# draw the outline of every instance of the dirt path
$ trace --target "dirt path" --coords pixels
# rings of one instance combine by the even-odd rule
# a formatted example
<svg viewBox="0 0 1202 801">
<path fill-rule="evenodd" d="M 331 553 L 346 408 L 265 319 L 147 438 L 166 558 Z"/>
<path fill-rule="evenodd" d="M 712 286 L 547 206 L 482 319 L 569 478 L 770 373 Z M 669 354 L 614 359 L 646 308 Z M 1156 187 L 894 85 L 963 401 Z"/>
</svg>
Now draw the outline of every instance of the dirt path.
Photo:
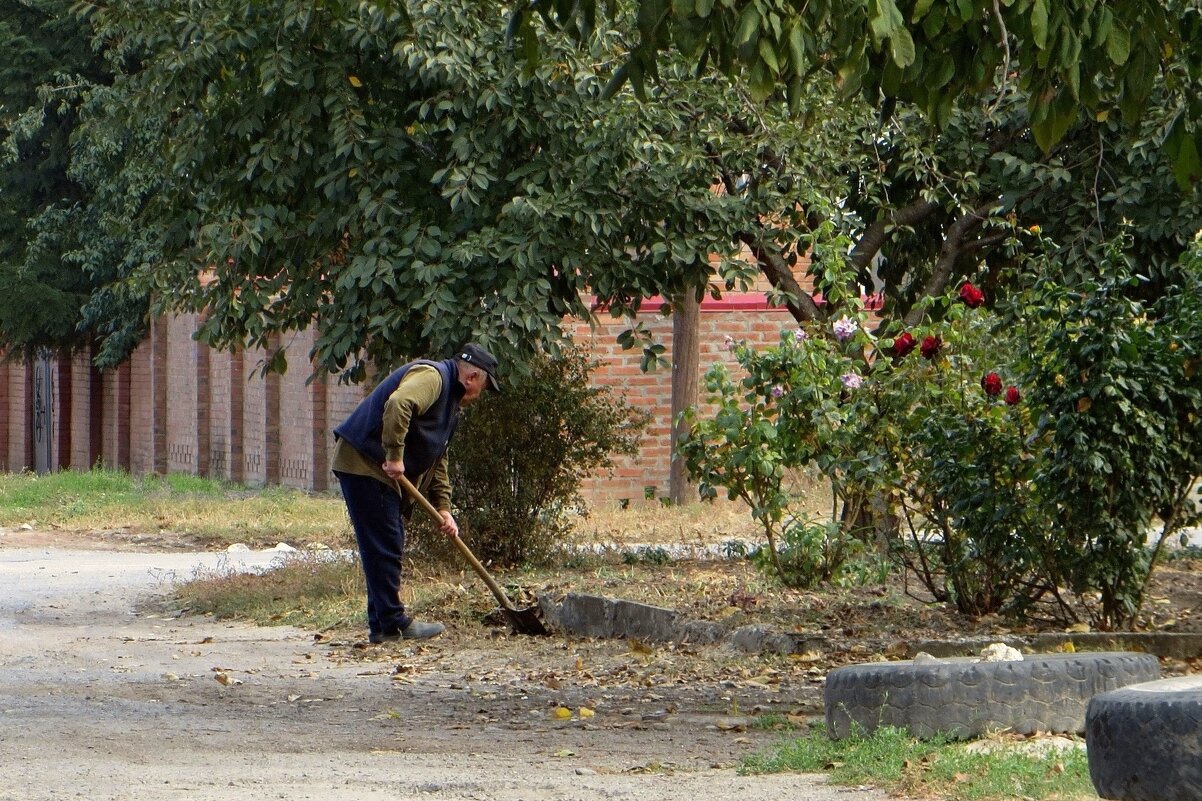
<svg viewBox="0 0 1202 801">
<path fill-rule="evenodd" d="M 820 777 L 804 775 L 738 776 L 739 758 L 775 743 L 782 734 L 747 725 L 753 710 L 814 714 L 818 683 L 787 687 L 746 668 L 728 667 L 698 679 L 673 670 L 673 654 L 639 654 L 627 644 L 458 635 L 455 631 L 425 647 L 359 648 L 354 643 L 320 642 L 311 633 L 289 628 L 263 629 L 165 613 L 160 602 L 171 581 L 219 558 L 211 554 L 146 553 L 67 549 L 64 542 L 38 546 L 28 535 L 0 540 L 0 799 L 224 799 L 526 799 L 758 799 L 884 799 L 880 792 L 824 786 Z M 251 564 L 270 560 L 272 554 L 250 554 Z M 555 717 L 557 706 L 572 711 L 568 720 Z"/>
</svg>

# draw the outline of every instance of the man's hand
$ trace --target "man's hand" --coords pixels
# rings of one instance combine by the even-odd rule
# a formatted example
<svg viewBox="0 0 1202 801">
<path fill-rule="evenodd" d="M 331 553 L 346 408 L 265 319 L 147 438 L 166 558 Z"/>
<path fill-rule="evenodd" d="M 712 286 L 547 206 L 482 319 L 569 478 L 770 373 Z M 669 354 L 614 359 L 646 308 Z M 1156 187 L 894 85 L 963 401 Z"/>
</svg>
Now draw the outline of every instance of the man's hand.
<svg viewBox="0 0 1202 801">
<path fill-rule="evenodd" d="M 395 481 L 405 474 L 403 462 L 399 461 L 385 461 L 381 466 L 383 471 L 387 476 Z"/>
<path fill-rule="evenodd" d="M 442 519 L 442 524 L 439 530 L 448 537 L 457 537 L 459 533 L 459 528 L 455 520 L 450 511 L 444 510 L 440 512 Z"/>
</svg>

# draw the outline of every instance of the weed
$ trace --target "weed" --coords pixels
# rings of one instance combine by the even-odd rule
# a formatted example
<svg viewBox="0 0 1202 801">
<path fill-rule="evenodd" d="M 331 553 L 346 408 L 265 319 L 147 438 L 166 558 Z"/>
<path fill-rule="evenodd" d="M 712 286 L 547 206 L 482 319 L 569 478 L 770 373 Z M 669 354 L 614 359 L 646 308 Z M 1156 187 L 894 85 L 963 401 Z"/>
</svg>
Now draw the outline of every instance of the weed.
<svg viewBox="0 0 1202 801">
<path fill-rule="evenodd" d="M 1055 801 L 1095 798 L 1084 752 L 1077 749 L 1034 755 L 1003 749 L 994 753 L 971 752 L 965 743 L 942 738 L 918 741 L 899 728 L 882 727 L 869 736 L 858 734 L 840 741 L 831 740 L 821 724 L 813 726 L 805 736 L 784 741 L 775 751 L 746 758 L 740 770 L 746 773 L 793 772 L 829 772 L 832 783 L 843 785 L 871 784 L 892 793 L 915 797 L 976 801 L 1016 798 Z"/>
<path fill-rule="evenodd" d="M 642 546 L 632 550 L 623 551 L 623 562 L 628 565 L 644 564 L 655 565 L 665 565 L 672 561 L 671 554 L 665 548 L 658 546 Z"/>
<path fill-rule="evenodd" d="M 299 554 L 284 559 L 271 569 L 262 573 L 245 573 L 223 568 L 201 571 L 177 588 L 176 597 L 179 604 L 190 611 L 217 617 L 248 620 L 260 625 L 290 625 L 319 630 L 360 625 L 363 606 L 360 571 L 356 559 L 333 555 Z"/>
</svg>

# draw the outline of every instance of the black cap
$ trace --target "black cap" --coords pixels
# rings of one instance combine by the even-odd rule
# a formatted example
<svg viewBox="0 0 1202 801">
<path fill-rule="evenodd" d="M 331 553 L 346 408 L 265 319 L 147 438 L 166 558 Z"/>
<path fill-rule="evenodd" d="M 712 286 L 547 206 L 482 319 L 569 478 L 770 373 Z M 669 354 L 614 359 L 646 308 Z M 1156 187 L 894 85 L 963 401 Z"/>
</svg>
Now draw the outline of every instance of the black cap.
<svg viewBox="0 0 1202 801">
<path fill-rule="evenodd" d="M 489 386 L 493 391 L 499 392 L 500 388 L 496 374 L 498 363 L 495 357 L 479 346 L 473 343 L 468 343 L 461 348 L 457 355 L 458 359 L 481 369 L 487 374 Z"/>
</svg>

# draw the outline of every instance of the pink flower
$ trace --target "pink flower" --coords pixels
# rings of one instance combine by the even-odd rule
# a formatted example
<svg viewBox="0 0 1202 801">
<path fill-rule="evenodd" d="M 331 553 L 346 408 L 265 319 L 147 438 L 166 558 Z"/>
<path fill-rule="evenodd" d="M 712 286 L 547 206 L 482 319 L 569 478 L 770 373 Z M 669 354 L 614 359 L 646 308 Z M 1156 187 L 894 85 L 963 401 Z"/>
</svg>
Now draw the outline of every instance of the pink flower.
<svg viewBox="0 0 1202 801">
<path fill-rule="evenodd" d="M 835 335 L 841 342 L 845 342 L 850 339 L 858 328 L 858 323 L 845 315 L 833 324 L 833 330 Z"/>
<path fill-rule="evenodd" d="M 990 372 L 982 377 L 981 381 L 981 385 L 986 394 L 990 396 L 995 396 L 1001 393 L 1002 389 L 1002 383 L 1000 377 L 996 372 Z"/>
<path fill-rule="evenodd" d="M 857 389 L 861 387 L 863 383 L 863 378 L 859 375 L 855 373 L 846 373 L 841 376 L 840 380 L 843 386 L 848 389 Z"/>
<path fill-rule="evenodd" d="M 984 294 L 970 282 L 965 282 L 960 291 L 959 296 L 964 303 L 971 308 L 979 308 L 984 302 Z"/>
<path fill-rule="evenodd" d="M 780 398 L 785 394 L 785 390 L 781 386 L 777 385 L 771 388 L 771 394 L 773 398 Z"/>
<path fill-rule="evenodd" d="M 1011 386 L 1006 389 L 1004 400 L 1007 405 L 1013 406 L 1018 404 L 1021 400 L 1021 394 L 1015 386 Z"/>
</svg>

